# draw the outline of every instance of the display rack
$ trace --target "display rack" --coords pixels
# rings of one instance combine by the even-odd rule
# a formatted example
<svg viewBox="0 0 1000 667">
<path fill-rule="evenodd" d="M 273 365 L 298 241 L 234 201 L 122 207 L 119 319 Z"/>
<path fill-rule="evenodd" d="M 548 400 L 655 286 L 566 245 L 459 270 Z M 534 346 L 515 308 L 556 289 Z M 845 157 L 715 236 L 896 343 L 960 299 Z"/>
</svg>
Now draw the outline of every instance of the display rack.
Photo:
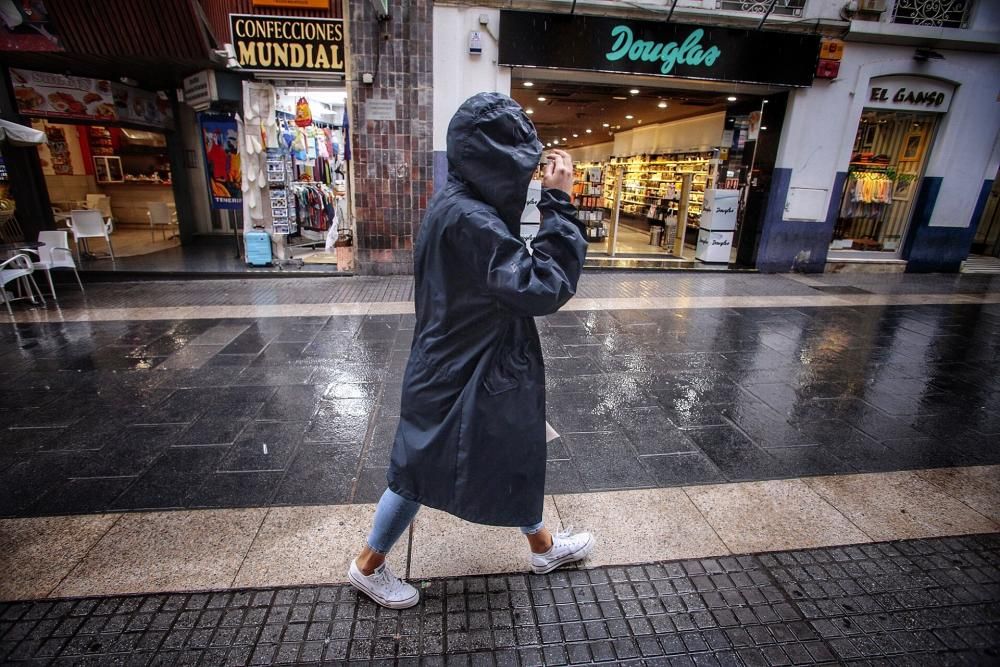
<svg viewBox="0 0 1000 667">
<path fill-rule="evenodd" d="M 606 208 L 612 206 L 617 171 L 622 170 L 622 213 L 645 218 L 654 223 L 665 224 L 677 217 L 680 207 L 682 174 L 691 174 L 691 192 L 688 199 L 688 227 L 696 227 L 701 214 L 705 189 L 714 187 L 719 161 L 715 156 L 715 151 L 695 151 L 621 157 L 611 157 L 603 194 Z"/>
<path fill-rule="evenodd" d="M 606 220 L 606 213 L 603 206 L 604 170 L 602 163 L 582 163 L 574 166 L 574 183 L 573 194 L 578 210 L 578 217 L 585 226 L 585 234 L 588 241 L 593 242 L 601 242 L 606 240 L 608 232 Z"/>
</svg>

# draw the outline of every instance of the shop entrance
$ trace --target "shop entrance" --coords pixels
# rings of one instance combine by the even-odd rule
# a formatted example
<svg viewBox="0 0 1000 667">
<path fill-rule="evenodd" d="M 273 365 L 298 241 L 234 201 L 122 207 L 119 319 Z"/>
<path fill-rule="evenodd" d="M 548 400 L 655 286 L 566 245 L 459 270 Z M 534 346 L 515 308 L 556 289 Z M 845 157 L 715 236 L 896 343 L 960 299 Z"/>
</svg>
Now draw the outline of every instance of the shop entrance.
<svg viewBox="0 0 1000 667">
<path fill-rule="evenodd" d="M 163 133 L 102 124 L 70 124 L 35 118 L 30 125 L 46 134 L 47 144 L 37 147 L 57 229 L 70 231 L 83 225 L 91 211 L 98 211 L 107 231 L 107 238 L 93 236 L 82 241 L 80 259 L 84 266 L 108 260 L 150 254 L 180 245 L 170 163 L 167 153 L 166 137 Z"/>
<path fill-rule="evenodd" d="M 766 90 L 755 86 L 752 91 L 727 89 L 724 84 L 693 83 L 690 88 L 666 87 L 648 77 L 614 77 L 614 82 L 570 82 L 550 78 L 553 73 L 515 70 L 511 93 L 531 117 L 546 148 L 564 148 L 573 155 L 576 172 L 574 198 L 590 242 L 589 263 L 596 266 L 721 269 L 754 266 L 755 252 L 738 253 L 737 244 L 742 237 L 750 247 L 756 242 L 756 233 L 741 233 L 756 223 L 744 224 L 751 185 L 770 182 L 761 172 L 771 167 L 758 160 L 758 144 L 766 132 L 775 145 L 780 134 L 781 114 L 767 114 Z"/>
<path fill-rule="evenodd" d="M 319 87 L 299 88 L 278 86 L 276 90 L 276 114 L 279 130 L 279 150 L 274 154 L 283 162 L 286 175 L 285 191 L 287 195 L 287 225 L 282 222 L 280 207 L 272 206 L 273 232 L 280 236 L 284 230 L 287 258 L 309 265 L 337 265 L 336 246 L 338 238 L 351 237 L 352 231 L 348 214 L 347 184 L 348 180 L 344 133 L 347 93 L 343 87 Z M 280 185 L 276 179 L 268 178 L 272 185 Z M 303 112 L 309 116 L 303 121 Z"/>
<path fill-rule="evenodd" d="M 832 241 L 830 247 L 831 252 L 856 251 L 878 252 L 890 257 L 899 256 L 914 207 L 917 187 L 924 172 L 941 114 L 867 109 L 862 114 L 853 148 L 851 160 Z"/>
</svg>

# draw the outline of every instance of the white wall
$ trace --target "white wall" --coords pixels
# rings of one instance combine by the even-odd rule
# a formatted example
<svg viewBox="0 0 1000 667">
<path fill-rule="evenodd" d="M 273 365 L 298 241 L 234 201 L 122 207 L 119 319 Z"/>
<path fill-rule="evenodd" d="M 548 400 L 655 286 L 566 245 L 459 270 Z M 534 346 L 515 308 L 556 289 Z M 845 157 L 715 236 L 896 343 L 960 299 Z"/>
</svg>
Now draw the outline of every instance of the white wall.
<svg viewBox="0 0 1000 667">
<path fill-rule="evenodd" d="M 700 151 L 719 146 L 723 132 L 725 112 L 718 112 L 702 116 L 643 127 L 615 134 L 614 155 L 620 156 L 685 151 Z"/>
<path fill-rule="evenodd" d="M 930 225 L 965 227 L 970 223 L 972 209 L 984 180 L 994 178 L 997 166 L 990 156 L 1000 129 L 1000 105 L 997 101 L 997 83 L 1000 79 L 1000 59 L 993 55 L 961 51 L 941 51 L 945 59 L 919 63 L 913 59 L 914 47 L 867 44 L 850 42 L 846 47 L 839 78 L 829 82 L 817 80 L 812 87 L 791 93 L 776 166 L 792 169 L 791 188 L 824 189 L 827 195 L 816 203 L 814 219 L 824 219 L 830 199 L 841 194 L 830 191 L 837 171 L 847 171 L 855 135 L 865 103 L 871 77 L 895 74 L 927 76 L 948 80 L 958 85 L 950 110 L 942 119 L 927 166 L 926 175 L 945 177 Z"/>
<path fill-rule="evenodd" d="M 605 142 L 603 143 L 572 149 L 569 152 L 574 162 L 603 162 L 608 160 L 614 153 L 614 142 Z"/>
<path fill-rule="evenodd" d="M 476 93 L 487 91 L 510 94 L 510 70 L 497 66 L 498 44 L 485 28 L 498 37 L 499 31 L 499 10 L 474 6 L 460 7 L 435 6 L 433 10 L 433 68 L 434 96 L 433 100 L 434 128 L 433 150 L 445 151 L 448 124 L 461 103 Z M 472 30 L 482 31 L 482 55 L 470 55 L 468 51 L 469 35 Z M 486 27 L 480 26 L 479 15 L 487 15 L 489 23 Z"/>
</svg>

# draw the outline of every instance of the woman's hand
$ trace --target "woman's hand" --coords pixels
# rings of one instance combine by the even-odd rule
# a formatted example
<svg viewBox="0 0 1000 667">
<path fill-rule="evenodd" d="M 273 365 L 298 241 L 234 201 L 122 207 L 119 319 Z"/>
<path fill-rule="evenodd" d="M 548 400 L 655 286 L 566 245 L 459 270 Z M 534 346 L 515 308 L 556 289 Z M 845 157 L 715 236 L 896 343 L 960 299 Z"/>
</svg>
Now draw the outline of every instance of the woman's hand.
<svg viewBox="0 0 1000 667">
<path fill-rule="evenodd" d="M 560 190 L 568 194 L 572 192 L 574 176 L 571 156 L 565 151 L 558 149 L 552 149 L 546 157 L 548 163 L 544 166 L 542 184 L 543 188 L 552 188 Z"/>
</svg>

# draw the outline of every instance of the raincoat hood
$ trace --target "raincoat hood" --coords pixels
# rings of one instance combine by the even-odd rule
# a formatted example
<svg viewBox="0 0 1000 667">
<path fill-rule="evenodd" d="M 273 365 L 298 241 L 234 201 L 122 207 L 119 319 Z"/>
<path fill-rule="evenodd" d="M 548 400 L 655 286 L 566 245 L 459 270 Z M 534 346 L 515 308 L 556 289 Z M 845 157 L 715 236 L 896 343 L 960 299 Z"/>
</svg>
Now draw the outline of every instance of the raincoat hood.
<svg viewBox="0 0 1000 667">
<path fill-rule="evenodd" d="M 518 103 L 506 95 L 491 92 L 474 95 L 463 103 L 450 122 L 447 137 L 447 154 L 450 177 L 458 180 L 470 188 L 477 197 L 494 208 L 515 237 L 520 235 L 520 219 L 526 203 L 528 188 L 533 174 L 539 163 L 543 147 L 531 122 Z"/>
</svg>

